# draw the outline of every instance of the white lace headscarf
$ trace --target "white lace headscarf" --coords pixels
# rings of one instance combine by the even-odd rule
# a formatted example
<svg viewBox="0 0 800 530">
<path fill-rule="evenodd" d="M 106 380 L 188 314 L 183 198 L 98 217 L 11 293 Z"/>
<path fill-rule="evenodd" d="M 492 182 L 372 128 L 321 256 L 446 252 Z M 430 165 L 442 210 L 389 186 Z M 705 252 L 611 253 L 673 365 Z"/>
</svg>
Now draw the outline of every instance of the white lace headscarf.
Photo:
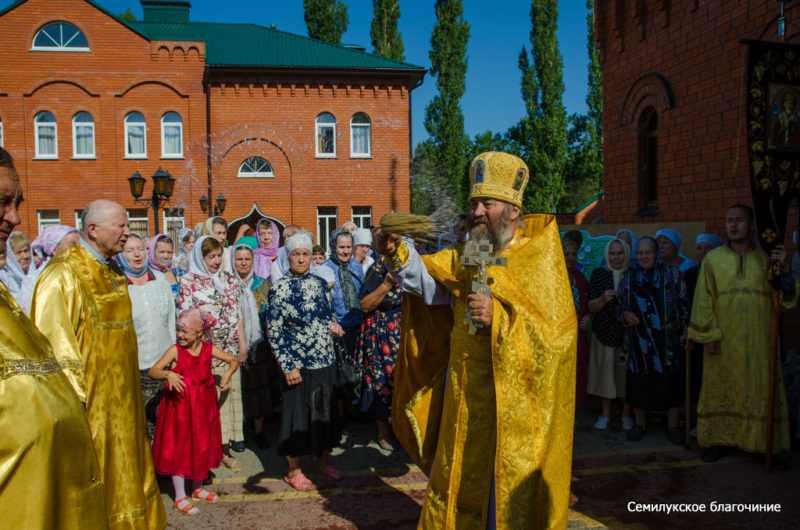
<svg viewBox="0 0 800 530">
<path fill-rule="evenodd" d="M 220 266 L 216 273 L 210 273 L 203 258 L 202 251 L 202 243 L 209 238 L 214 238 L 211 236 L 203 236 L 198 238 L 191 252 L 189 263 L 189 268 L 188 272 L 204 278 L 212 279 L 215 288 L 220 294 L 224 294 L 226 290 L 222 283 L 220 276 L 222 271 L 222 262 L 220 262 Z"/>
<path fill-rule="evenodd" d="M 243 278 L 237 270 L 235 264 L 235 256 L 238 251 L 245 250 L 249 252 L 254 259 L 255 256 L 252 248 L 246 244 L 238 244 L 233 247 L 232 255 L 234 262 L 233 269 L 233 273 L 241 282 L 238 299 L 242 317 L 246 342 L 249 351 L 256 347 L 264 338 L 259 319 L 258 305 L 255 299 L 251 286 L 255 278 L 254 272 L 255 268 L 254 261 L 247 275 Z"/>
</svg>

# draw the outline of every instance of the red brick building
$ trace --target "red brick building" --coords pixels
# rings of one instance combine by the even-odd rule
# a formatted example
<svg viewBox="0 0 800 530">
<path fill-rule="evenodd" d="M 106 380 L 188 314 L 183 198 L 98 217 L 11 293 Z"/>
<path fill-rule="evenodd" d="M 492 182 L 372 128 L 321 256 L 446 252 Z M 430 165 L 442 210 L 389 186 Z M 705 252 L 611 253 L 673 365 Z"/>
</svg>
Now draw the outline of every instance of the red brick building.
<svg viewBox="0 0 800 530">
<path fill-rule="evenodd" d="M 724 235 L 723 218 L 728 206 L 740 202 L 752 204 L 744 123 L 746 46 L 741 39 L 776 40 L 781 3 L 773 0 L 731 0 L 723 2 L 705 2 L 698 0 L 595 0 L 596 31 L 603 73 L 605 153 L 603 217 L 610 223 L 706 221 L 708 230 Z M 800 5 L 795 2 L 786 12 L 786 18 L 796 25 L 786 24 L 786 42 L 799 42 Z"/>
<path fill-rule="evenodd" d="M 230 221 L 247 216 L 255 209 L 284 225 L 297 223 L 322 235 L 349 220 L 366 225 L 392 209 L 409 210 L 410 92 L 421 83 L 425 71 L 420 67 L 366 53 L 362 48 L 334 45 L 252 24 L 201 23 L 189 20 L 190 2 L 171 0 L 142 0 L 144 20 L 126 23 L 91 0 L 58 0 L 22 0 L 0 13 L 0 142 L 16 159 L 26 197 L 20 229 L 34 237 L 46 223 L 77 224 L 77 213 L 91 200 L 107 197 L 127 207 L 134 229 L 154 233 L 153 212 L 132 201 L 127 179 L 137 171 L 147 179 L 144 196 L 151 196 L 152 176 L 160 166 L 177 180 L 168 209 L 159 211 L 161 229 L 194 224 L 206 218 L 198 203 L 201 196 L 227 198 L 224 217 Z"/>
</svg>

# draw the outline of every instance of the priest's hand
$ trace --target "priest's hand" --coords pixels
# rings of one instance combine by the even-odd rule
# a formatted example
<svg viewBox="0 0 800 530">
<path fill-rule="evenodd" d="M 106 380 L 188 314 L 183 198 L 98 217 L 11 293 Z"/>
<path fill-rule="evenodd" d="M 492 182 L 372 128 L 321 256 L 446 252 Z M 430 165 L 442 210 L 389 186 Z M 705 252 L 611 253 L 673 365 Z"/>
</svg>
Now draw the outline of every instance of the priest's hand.
<svg viewBox="0 0 800 530">
<path fill-rule="evenodd" d="M 487 327 L 491 325 L 493 317 L 493 302 L 492 297 L 480 294 L 473 293 L 468 295 L 467 300 L 467 307 L 470 313 L 473 322 Z"/>
<path fill-rule="evenodd" d="M 301 376 L 298 368 L 294 368 L 291 372 L 285 374 L 287 385 L 292 386 L 299 384 L 302 380 L 302 376 Z"/>
<path fill-rule="evenodd" d="M 787 253 L 783 245 L 777 245 L 772 251 L 770 256 L 772 260 L 778 261 L 781 263 L 782 269 L 785 273 L 790 271 L 791 261 L 786 259 L 787 257 Z"/>
<path fill-rule="evenodd" d="M 629 311 L 626 311 L 623 315 L 625 322 L 628 326 L 635 326 L 641 323 L 637 316 L 633 313 Z"/>
<path fill-rule="evenodd" d="M 382 255 L 391 257 L 395 255 L 398 245 L 402 241 L 401 234 L 395 233 L 385 235 L 381 228 L 378 228 L 373 231 L 373 246 L 378 253 Z"/>
<path fill-rule="evenodd" d="M 705 347 L 705 351 L 711 355 L 714 355 L 718 353 L 719 349 L 719 344 L 716 340 L 715 342 L 711 342 L 706 344 Z"/>
<path fill-rule="evenodd" d="M 182 392 L 185 388 L 185 384 L 182 382 L 183 376 L 174 372 L 168 371 L 166 377 L 167 381 L 169 385 L 170 390 L 174 390 L 178 392 Z"/>
</svg>

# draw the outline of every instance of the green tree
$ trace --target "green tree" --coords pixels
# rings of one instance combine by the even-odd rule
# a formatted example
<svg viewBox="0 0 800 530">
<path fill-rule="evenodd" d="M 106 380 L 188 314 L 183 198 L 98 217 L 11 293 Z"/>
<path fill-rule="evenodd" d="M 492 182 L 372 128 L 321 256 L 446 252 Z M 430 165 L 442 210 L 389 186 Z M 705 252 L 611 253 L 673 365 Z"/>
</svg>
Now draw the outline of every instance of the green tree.
<svg viewBox="0 0 800 530">
<path fill-rule="evenodd" d="M 470 142 L 464 131 L 464 119 L 460 102 L 465 90 L 465 77 L 467 66 L 466 48 L 469 37 L 469 25 L 463 18 L 463 6 L 461 0 L 436 0 L 435 5 L 437 21 L 432 31 L 430 56 L 431 64 L 430 74 L 435 77 L 438 93 L 426 108 L 425 126 L 430 136 L 437 165 L 449 184 L 456 206 L 463 207 L 467 194 L 467 157 Z"/>
<path fill-rule="evenodd" d="M 400 16 L 399 0 L 373 0 L 373 17 L 370 34 L 375 53 L 382 56 L 397 60 L 405 60 L 403 44 L 401 34 L 398 28 L 398 20 Z"/>
<path fill-rule="evenodd" d="M 554 212 L 558 202 L 564 191 L 563 175 L 567 151 L 567 116 L 562 100 L 564 89 L 562 75 L 563 65 L 556 35 L 558 14 L 558 0 L 532 0 L 530 13 L 532 28 L 530 35 L 531 45 L 530 54 L 524 46 L 520 53 L 518 63 L 522 74 L 521 91 L 525 104 L 527 115 L 511 133 L 520 143 L 521 153 L 532 171 L 524 202 L 527 209 L 542 212 Z"/>
<path fill-rule="evenodd" d="M 349 23 L 349 19 L 347 13 L 347 5 L 337 0 L 303 0 L 304 12 L 305 10 L 304 18 L 308 31 L 309 37 L 335 44 L 341 44 L 341 37 L 345 32 Z"/>
<path fill-rule="evenodd" d="M 121 20 L 127 21 L 130 22 L 134 22 L 137 20 L 135 16 L 131 11 L 129 7 L 125 12 L 118 14 L 117 17 Z"/>
<path fill-rule="evenodd" d="M 588 121 L 587 126 L 589 146 L 588 145 L 589 171 L 596 181 L 597 189 L 602 189 L 603 167 L 603 103 L 602 74 L 597 45 L 595 38 L 594 26 L 594 0 L 587 0 L 587 22 L 588 36 L 587 49 L 589 57 L 588 74 L 588 89 L 586 101 L 588 108 Z"/>
</svg>

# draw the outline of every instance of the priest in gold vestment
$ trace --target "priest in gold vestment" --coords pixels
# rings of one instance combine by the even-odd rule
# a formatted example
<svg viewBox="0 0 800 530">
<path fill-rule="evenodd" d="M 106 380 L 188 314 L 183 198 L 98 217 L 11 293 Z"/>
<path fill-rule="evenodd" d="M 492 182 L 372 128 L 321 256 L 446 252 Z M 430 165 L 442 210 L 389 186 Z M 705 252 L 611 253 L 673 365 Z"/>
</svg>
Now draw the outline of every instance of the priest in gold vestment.
<svg viewBox="0 0 800 530">
<path fill-rule="evenodd" d="M 477 268 L 460 263 L 465 253 L 465 243 L 422 257 L 398 235 L 376 231 L 376 244 L 403 290 L 418 296 L 404 296 L 401 347 L 394 374 L 395 382 L 392 415 L 394 431 L 411 456 L 430 477 L 419 528 L 563 528 L 567 525 L 573 437 L 577 323 L 564 259 L 554 215 L 521 215 L 522 196 L 529 172 L 523 161 L 509 154 L 492 152 L 476 156 L 470 167 L 470 240 L 490 240 L 495 258 L 506 258 L 507 264 L 488 267 L 489 296 L 471 292 Z M 472 322 L 482 327 L 470 334 L 467 312 Z"/>
<path fill-rule="evenodd" d="M 35 289 L 31 314 L 37 326 L 50 340 L 56 357 L 79 397 L 85 404 L 95 449 L 105 483 L 108 526 L 112 528 L 160 529 L 166 526 L 166 518 L 152 463 L 150 444 L 147 438 L 139 379 L 137 345 L 126 278 L 110 258 L 121 250 L 130 232 L 125 209 L 116 203 L 100 200 L 92 203 L 85 209 L 80 243 L 55 256 L 41 274 Z"/>
<path fill-rule="evenodd" d="M 0 433 L 0 514 L 3 528 L 24 529 L 78 528 L 99 529 L 107 528 L 105 493 L 85 411 L 54 357 L 49 342 L 36 328 L 5 287 L 0 282 Z M 21 221 L 16 208 L 23 197 L 20 184 L 12 159 L 4 149 L 0 148 L 0 245 L 5 246 L 9 232 Z"/>
</svg>

